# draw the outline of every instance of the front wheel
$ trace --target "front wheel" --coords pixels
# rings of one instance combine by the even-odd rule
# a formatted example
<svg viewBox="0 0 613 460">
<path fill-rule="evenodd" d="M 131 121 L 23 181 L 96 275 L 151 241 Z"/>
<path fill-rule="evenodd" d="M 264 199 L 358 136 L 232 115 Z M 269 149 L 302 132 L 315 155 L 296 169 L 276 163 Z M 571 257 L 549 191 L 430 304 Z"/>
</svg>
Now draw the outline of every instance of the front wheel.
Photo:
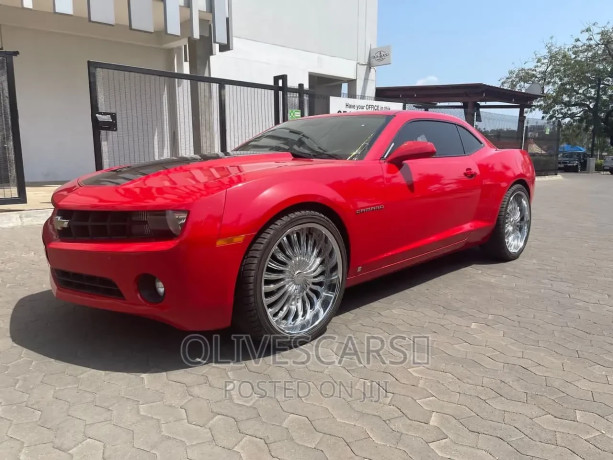
<svg viewBox="0 0 613 460">
<path fill-rule="evenodd" d="M 482 246 L 486 253 L 499 260 L 508 261 L 517 259 L 523 251 L 527 243 L 530 231 L 531 221 L 531 210 L 529 197 L 526 188 L 520 184 L 516 184 L 509 189 L 504 197 L 500 208 L 495 227 L 488 241 Z"/>
<path fill-rule="evenodd" d="M 339 306 L 344 292 L 347 267 L 347 256 L 342 236 L 332 221 L 318 212 L 306 210 L 290 213 L 276 220 L 255 239 L 243 260 L 237 285 L 234 313 L 234 325 L 255 337 L 277 335 L 289 338 L 301 338 L 310 339 L 319 335 L 331 320 Z"/>
</svg>

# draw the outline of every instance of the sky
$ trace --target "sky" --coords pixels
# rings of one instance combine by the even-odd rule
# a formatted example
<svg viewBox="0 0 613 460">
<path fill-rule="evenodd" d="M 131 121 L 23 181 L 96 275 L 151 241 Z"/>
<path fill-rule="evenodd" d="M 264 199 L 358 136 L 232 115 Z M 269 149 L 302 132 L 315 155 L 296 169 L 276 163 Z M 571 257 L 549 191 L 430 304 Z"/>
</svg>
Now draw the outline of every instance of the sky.
<svg viewBox="0 0 613 460">
<path fill-rule="evenodd" d="M 392 45 L 392 65 L 377 67 L 377 87 L 424 84 L 481 83 L 498 85 L 509 69 L 521 65 L 532 57 L 534 52 L 544 50 L 544 45 L 552 36 L 558 44 L 571 43 L 573 36 L 578 36 L 584 27 L 594 21 L 602 24 L 613 23 L 613 0 L 390 0 L 378 0 L 379 15 L 378 22 L 378 45 Z"/>
</svg>

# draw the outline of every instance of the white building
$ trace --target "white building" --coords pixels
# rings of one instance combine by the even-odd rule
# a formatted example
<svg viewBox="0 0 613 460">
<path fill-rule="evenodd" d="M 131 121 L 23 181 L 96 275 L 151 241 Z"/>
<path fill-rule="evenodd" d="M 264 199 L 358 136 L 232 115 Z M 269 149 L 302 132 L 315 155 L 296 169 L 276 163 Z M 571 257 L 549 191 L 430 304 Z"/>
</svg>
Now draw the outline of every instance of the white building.
<svg viewBox="0 0 613 460">
<path fill-rule="evenodd" d="M 287 74 L 290 87 L 303 83 L 307 88 L 338 96 L 344 83 L 349 93 L 374 97 L 375 87 L 375 71 L 367 65 L 370 48 L 376 46 L 377 0 L 229 0 L 202 0 L 193 5 L 187 0 L 0 0 L 0 49 L 20 52 L 14 59 L 16 88 L 25 176 L 27 181 L 59 181 L 69 179 L 95 169 L 94 161 L 87 60 L 98 61 L 260 83 L 271 84 L 275 75 Z"/>
</svg>

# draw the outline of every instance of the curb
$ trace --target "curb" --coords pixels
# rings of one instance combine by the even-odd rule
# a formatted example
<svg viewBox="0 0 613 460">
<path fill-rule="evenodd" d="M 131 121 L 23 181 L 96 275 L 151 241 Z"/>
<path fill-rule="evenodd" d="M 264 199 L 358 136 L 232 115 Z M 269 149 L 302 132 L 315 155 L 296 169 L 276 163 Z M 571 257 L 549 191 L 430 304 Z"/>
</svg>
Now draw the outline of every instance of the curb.
<svg viewBox="0 0 613 460">
<path fill-rule="evenodd" d="M 42 225 L 50 216 L 53 210 L 51 209 L 41 209 L 37 210 L 17 211 L 9 211 L 0 213 L 0 228 L 8 228 L 32 225 Z"/>
<path fill-rule="evenodd" d="M 540 176 L 536 176 L 536 181 L 540 182 L 545 181 L 564 180 L 563 176 L 559 175 Z"/>
</svg>

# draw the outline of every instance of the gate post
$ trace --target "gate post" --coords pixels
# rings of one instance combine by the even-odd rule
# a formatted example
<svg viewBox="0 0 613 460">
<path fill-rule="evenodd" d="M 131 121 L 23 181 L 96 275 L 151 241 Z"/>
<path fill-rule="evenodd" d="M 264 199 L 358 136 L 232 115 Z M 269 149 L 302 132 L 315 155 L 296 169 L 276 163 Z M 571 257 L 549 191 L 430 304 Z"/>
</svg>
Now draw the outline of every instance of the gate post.
<svg viewBox="0 0 613 460">
<path fill-rule="evenodd" d="M 288 120 L 288 95 L 287 86 L 288 78 L 286 74 L 278 75 L 273 78 L 273 83 L 276 88 L 274 93 L 274 97 L 275 113 L 274 115 L 275 125 Z M 279 91 L 281 96 L 281 109 L 279 109 Z M 281 113 L 278 112 L 281 110 Z"/>
<path fill-rule="evenodd" d="M 304 84 L 300 83 L 298 86 L 298 101 L 300 113 L 301 118 L 302 117 L 306 116 L 305 111 L 305 99 Z"/>
<path fill-rule="evenodd" d="M 6 198 L 0 199 L 0 204 L 4 203 L 8 204 L 13 203 L 27 203 L 26 187 L 22 154 L 16 91 L 14 73 L 13 57 L 18 56 L 20 52 L 0 51 L 0 58 L 4 59 L 6 66 L 6 77 L 8 100 L 8 108 L 11 131 L 10 137 L 12 145 L 13 160 L 16 183 L 17 197 Z"/>
<path fill-rule="evenodd" d="M 558 120 L 556 124 L 556 134 L 555 151 L 555 155 L 554 164 L 552 167 L 553 170 L 555 175 L 558 175 L 558 161 L 560 142 L 561 134 L 562 122 Z"/>
<path fill-rule="evenodd" d="M 96 66 L 92 61 L 88 61 L 88 75 L 90 99 L 91 120 L 93 136 L 94 149 L 95 169 L 98 171 L 104 169 L 103 163 L 101 143 L 101 132 L 97 120 L 96 115 L 99 111 L 98 96 L 98 91 L 96 77 Z"/>
<path fill-rule="evenodd" d="M 219 95 L 219 119 L 220 141 L 220 151 L 223 153 L 227 152 L 227 137 L 226 114 L 225 85 L 224 82 L 218 85 Z"/>
</svg>

